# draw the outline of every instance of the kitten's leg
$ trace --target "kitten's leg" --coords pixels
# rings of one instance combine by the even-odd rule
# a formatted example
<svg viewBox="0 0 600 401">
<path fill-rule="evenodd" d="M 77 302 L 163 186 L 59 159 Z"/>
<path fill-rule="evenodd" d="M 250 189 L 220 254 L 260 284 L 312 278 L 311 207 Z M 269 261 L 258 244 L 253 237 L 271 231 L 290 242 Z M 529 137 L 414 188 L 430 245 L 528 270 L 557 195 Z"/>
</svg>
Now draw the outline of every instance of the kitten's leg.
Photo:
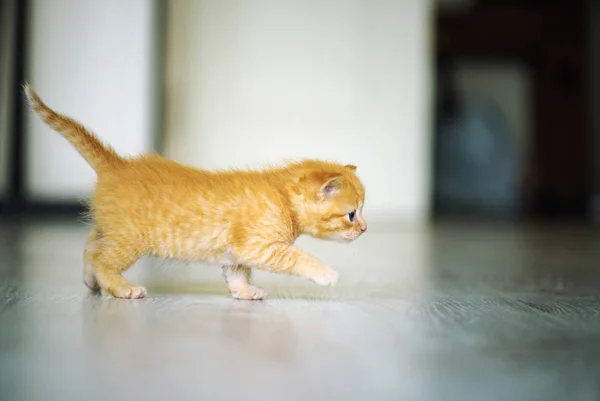
<svg viewBox="0 0 600 401">
<path fill-rule="evenodd" d="M 304 251 L 292 245 L 281 243 L 274 244 L 270 243 L 240 250 L 238 251 L 244 263 L 251 267 L 263 269 L 274 272 L 299 276 L 307 278 L 319 285 L 323 286 L 336 285 L 339 277 L 338 273 L 315 257 Z"/>
<path fill-rule="evenodd" d="M 122 273 L 132 266 L 139 257 L 137 253 L 129 250 L 124 247 L 119 247 L 118 242 L 112 241 L 109 242 L 104 237 L 93 259 L 97 279 L 100 286 L 103 290 L 117 298 L 128 298 L 132 299 L 143 298 L 147 292 L 144 287 L 132 284 L 122 277 Z"/>
<path fill-rule="evenodd" d="M 91 228 L 86 244 L 84 252 L 84 266 L 83 279 L 86 286 L 90 289 L 94 291 L 100 291 L 100 286 L 97 280 L 95 270 L 93 264 L 93 258 L 98 248 L 99 235 L 97 227 L 95 226 Z"/>
<path fill-rule="evenodd" d="M 227 283 L 229 292 L 234 299 L 255 300 L 260 300 L 265 298 L 267 294 L 265 290 L 259 287 L 254 286 L 250 284 L 251 270 L 249 267 L 241 265 L 234 266 L 223 266 L 223 274 Z"/>
</svg>

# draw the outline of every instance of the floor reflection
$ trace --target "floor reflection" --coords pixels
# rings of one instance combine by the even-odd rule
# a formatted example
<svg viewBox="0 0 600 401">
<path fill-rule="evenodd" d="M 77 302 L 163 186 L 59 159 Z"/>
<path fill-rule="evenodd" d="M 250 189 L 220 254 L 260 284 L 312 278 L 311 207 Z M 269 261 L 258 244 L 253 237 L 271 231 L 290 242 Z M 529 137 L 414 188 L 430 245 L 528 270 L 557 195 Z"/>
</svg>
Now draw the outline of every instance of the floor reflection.
<svg viewBox="0 0 600 401">
<path fill-rule="evenodd" d="M 335 267 L 342 274 L 339 286 L 324 289 L 302 279 L 257 272 L 253 281 L 267 289 L 270 298 L 260 303 L 230 300 L 218 267 L 143 260 L 126 275 L 149 288 L 149 297 L 143 300 L 122 300 L 88 292 L 82 282 L 82 251 L 87 228 L 69 222 L 39 223 L 13 227 L 1 226 L 0 337 L 0 400 L 130 399 L 159 400 L 169 399 L 320 400 L 480 400 L 533 399 L 556 400 L 597 400 L 600 396 L 595 373 L 600 363 L 600 300 L 597 295 L 600 285 L 598 233 L 588 228 L 544 228 L 447 225 L 408 231 L 370 232 L 351 246 L 301 239 L 300 245 Z"/>
</svg>

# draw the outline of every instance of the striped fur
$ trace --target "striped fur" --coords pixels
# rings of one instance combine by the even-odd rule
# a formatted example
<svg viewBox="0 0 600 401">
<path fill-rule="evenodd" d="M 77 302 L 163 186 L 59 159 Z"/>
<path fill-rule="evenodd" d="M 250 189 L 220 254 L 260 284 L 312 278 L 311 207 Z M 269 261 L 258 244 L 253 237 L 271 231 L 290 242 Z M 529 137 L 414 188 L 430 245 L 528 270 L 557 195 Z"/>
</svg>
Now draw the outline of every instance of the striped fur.
<svg viewBox="0 0 600 401">
<path fill-rule="evenodd" d="M 263 299 L 266 295 L 265 291 L 250 284 L 251 268 L 262 269 L 277 273 L 301 276 L 323 286 L 336 285 L 339 274 L 320 260 L 295 246 L 294 242 L 301 234 L 342 242 L 352 242 L 367 230 L 362 213 L 366 191 L 356 174 L 356 166 L 317 160 L 307 160 L 256 170 L 209 171 L 186 166 L 154 154 L 131 158 L 121 157 L 78 122 L 49 108 L 27 84 L 25 90 L 31 106 L 44 122 L 64 136 L 87 161 L 97 174 L 97 182 L 90 204 L 90 213 L 93 223 L 84 253 L 84 281 L 93 291 L 102 289 L 116 297 L 143 298 L 147 289 L 124 280 L 122 274 L 145 254 L 170 259 L 207 262 L 221 265 L 231 296 L 241 299 Z"/>
</svg>

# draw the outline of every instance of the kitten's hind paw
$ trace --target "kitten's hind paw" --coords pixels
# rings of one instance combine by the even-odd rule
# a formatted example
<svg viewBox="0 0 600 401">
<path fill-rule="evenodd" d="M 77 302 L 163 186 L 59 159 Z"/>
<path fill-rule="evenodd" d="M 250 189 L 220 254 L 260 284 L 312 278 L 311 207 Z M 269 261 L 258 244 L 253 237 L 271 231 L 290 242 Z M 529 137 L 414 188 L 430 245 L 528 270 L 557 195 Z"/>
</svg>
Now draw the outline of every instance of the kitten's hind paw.
<svg viewBox="0 0 600 401">
<path fill-rule="evenodd" d="M 94 273 L 87 273 L 87 271 L 84 275 L 83 280 L 85 284 L 90 290 L 95 292 L 100 291 L 101 288 L 98 282 Z"/>
<path fill-rule="evenodd" d="M 111 287 L 106 291 L 115 297 L 119 298 L 132 299 L 140 299 L 145 297 L 147 293 L 146 289 L 143 287 L 130 285 L 132 286 L 127 286 Z"/>
<path fill-rule="evenodd" d="M 266 298 L 267 294 L 265 290 L 259 287 L 251 286 L 245 286 L 243 287 L 233 288 L 229 290 L 232 298 L 242 300 L 261 300 Z"/>
</svg>

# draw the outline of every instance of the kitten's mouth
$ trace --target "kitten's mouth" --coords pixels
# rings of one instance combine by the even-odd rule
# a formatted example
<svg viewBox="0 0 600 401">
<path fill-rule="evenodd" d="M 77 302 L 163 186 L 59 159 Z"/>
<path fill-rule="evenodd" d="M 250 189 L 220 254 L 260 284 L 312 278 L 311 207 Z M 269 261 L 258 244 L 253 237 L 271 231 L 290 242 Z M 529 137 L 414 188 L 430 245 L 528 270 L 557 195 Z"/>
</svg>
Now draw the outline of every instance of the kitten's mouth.
<svg viewBox="0 0 600 401">
<path fill-rule="evenodd" d="M 354 241 L 361 235 L 358 235 L 354 236 L 344 236 L 340 237 L 340 242 L 347 243 L 349 243 Z"/>
<path fill-rule="evenodd" d="M 346 234 L 336 233 L 338 234 L 333 234 L 328 237 L 327 238 L 332 241 L 334 241 L 340 243 L 350 243 L 354 241 L 360 237 L 361 236 L 360 232 L 359 234 Z"/>
</svg>

